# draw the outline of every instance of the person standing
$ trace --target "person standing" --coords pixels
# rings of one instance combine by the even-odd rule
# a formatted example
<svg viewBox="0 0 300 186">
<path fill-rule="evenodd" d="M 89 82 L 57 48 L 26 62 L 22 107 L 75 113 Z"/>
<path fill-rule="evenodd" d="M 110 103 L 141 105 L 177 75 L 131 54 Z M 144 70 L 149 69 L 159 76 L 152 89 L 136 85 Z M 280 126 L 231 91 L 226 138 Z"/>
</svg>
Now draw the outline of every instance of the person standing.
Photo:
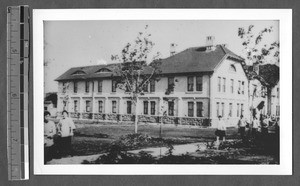
<svg viewBox="0 0 300 186">
<path fill-rule="evenodd" d="M 241 115 L 239 120 L 238 123 L 238 129 L 242 140 L 245 141 L 245 131 L 247 123 L 243 117 L 243 115 Z"/>
<path fill-rule="evenodd" d="M 268 132 L 268 129 L 270 120 L 268 116 L 266 116 L 263 118 L 262 125 L 262 134 L 264 137 L 267 136 Z"/>
<path fill-rule="evenodd" d="M 252 134 L 252 138 L 255 139 L 256 139 L 257 132 L 258 132 L 259 125 L 259 121 L 255 116 L 253 119 Z"/>
<path fill-rule="evenodd" d="M 220 140 L 223 140 L 223 142 L 225 141 L 226 133 L 226 125 L 220 114 L 218 117 L 217 129 L 215 133 L 216 137 L 216 144 L 218 149 L 220 142 Z"/>
<path fill-rule="evenodd" d="M 69 119 L 68 113 L 65 109 L 62 113 L 62 118 L 59 122 L 59 129 L 60 141 L 59 139 L 60 146 L 59 150 L 62 156 L 73 155 L 72 144 L 72 136 L 73 138 L 75 128 L 76 128 L 72 119 L 70 117 Z"/>
<path fill-rule="evenodd" d="M 49 120 L 50 116 L 50 112 L 46 111 L 44 113 L 44 164 L 45 164 L 53 158 L 54 152 L 54 143 L 53 138 L 56 133 L 57 132 L 56 127 L 54 122 Z"/>
</svg>

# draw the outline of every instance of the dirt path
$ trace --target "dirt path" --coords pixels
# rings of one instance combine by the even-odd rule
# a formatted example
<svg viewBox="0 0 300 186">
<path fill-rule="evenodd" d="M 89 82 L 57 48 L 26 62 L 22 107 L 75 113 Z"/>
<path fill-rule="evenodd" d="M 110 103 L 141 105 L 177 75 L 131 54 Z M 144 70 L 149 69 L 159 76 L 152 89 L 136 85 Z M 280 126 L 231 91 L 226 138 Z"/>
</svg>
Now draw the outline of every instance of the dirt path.
<svg viewBox="0 0 300 186">
<path fill-rule="evenodd" d="M 93 161 L 97 159 L 101 154 L 95 154 L 97 155 L 81 156 L 77 156 L 69 157 L 58 159 L 54 159 L 48 162 L 47 164 L 80 164 L 85 160 L 89 161 Z M 190 143 L 192 144 L 176 145 L 173 146 L 174 148 L 172 152 L 173 155 L 179 155 L 189 153 L 195 153 L 197 149 L 198 150 L 206 150 L 206 143 Z M 146 148 L 137 150 L 127 151 L 130 153 L 137 154 L 141 151 L 144 151 L 150 154 L 155 157 L 159 157 L 164 155 L 170 150 L 166 147 L 156 147 L 154 148 Z"/>
<path fill-rule="evenodd" d="M 89 161 L 93 161 L 97 159 L 101 154 L 97 154 L 95 155 L 83 156 L 79 156 L 67 157 L 59 159 L 53 159 L 50 161 L 46 163 L 48 164 L 80 164 L 85 160 Z"/>
</svg>

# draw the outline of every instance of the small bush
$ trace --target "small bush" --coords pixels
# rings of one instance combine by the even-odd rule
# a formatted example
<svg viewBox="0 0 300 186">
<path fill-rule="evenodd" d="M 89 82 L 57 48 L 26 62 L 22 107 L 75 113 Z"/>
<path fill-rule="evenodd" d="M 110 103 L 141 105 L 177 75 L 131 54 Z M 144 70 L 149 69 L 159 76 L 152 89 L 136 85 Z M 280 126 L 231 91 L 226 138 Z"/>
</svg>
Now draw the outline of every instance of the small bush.
<svg viewBox="0 0 300 186">
<path fill-rule="evenodd" d="M 158 146 L 162 146 L 166 145 L 168 141 L 166 140 L 165 139 L 152 137 L 144 134 L 138 133 L 134 134 L 130 134 L 123 136 L 120 137 L 120 139 L 113 143 L 122 146 L 128 150 L 141 148 L 148 147 Z"/>
</svg>

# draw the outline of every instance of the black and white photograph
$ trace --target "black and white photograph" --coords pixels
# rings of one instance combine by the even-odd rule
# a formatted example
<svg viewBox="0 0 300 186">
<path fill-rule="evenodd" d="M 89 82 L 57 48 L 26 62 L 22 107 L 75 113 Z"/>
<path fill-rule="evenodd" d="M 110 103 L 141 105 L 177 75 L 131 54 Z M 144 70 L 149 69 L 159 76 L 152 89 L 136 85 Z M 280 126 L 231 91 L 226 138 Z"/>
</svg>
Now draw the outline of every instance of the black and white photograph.
<svg viewBox="0 0 300 186">
<path fill-rule="evenodd" d="M 91 166 L 103 170 L 108 164 L 110 171 L 119 167 L 138 165 L 149 165 L 153 168 L 168 165 L 184 165 L 186 170 L 190 166 L 201 167 L 201 172 L 194 172 L 205 174 L 205 169 L 211 174 L 214 165 L 222 168 L 216 174 L 228 174 L 231 165 L 236 167 L 234 173 L 238 174 L 238 166 L 251 166 L 252 174 L 264 174 L 259 172 L 262 165 L 267 171 L 290 162 L 289 157 L 282 153 L 287 146 L 281 145 L 291 143 L 291 138 L 287 137 L 291 132 L 290 113 L 282 117 L 283 101 L 290 98 L 282 86 L 287 85 L 282 73 L 282 66 L 286 65 L 291 66 L 291 58 L 285 59 L 286 44 L 281 35 L 282 24 L 281 20 L 253 16 L 246 19 L 225 19 L 221 17 L 210 19 L 153 18 L 147 14 L 146 18 L 137 19 L 115 18 L 110 20 L 108 15 L 102 19 L 68 19 L 72 16 L 55 20 L 61 14 L 62 10 L 52 18 L 36 23 L 41 30 L 37 36 L 39 43 L 39 57 L 34 59 L 34 64 L 39 63 L 40 76 L 35 77 L 35 89 L 40 93 L 38 103 L 38 120 L 35 119 L 35 148 L 35 156 L 39 155 L 37 172 L 42 173 L 42 167 L 53 169 L 57 166 L 71 166 L 64 173 L 80 173 L 75 166 L 87 168 Z M 153 11 L 153 15 L 158 16 L 163 14 Z"/>
</svg>

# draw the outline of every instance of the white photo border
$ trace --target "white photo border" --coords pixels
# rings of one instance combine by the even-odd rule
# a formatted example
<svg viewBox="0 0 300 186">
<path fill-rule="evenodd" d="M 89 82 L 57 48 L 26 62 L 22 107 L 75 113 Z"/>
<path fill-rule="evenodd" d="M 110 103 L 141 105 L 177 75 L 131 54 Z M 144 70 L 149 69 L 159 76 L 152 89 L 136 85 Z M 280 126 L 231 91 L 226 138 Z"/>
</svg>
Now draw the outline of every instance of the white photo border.
<svg viewBox="0 0 300 186">
<path fill-rule="evenodd" d="M 292 175 L 292 162 L 293 158 L 292 143 L 292 80 L 292 9 L 46 9 L 33 9 L 33 59 L 34 111 L 34 175 L 44 174 L 51 175 Z M 189 165 L 158 165 L 154 164 L 148 165 L 84 165 L 80 164 L 72 165 L 44 165 L 43 159 L 44 155 L 43 132 L 43 108 L 44 92 L 43 88 L 44 74 L 43 59 L 44 61 L 44 28 L 43 21 L 50 21 L 61 20 L 279 20 L 280 46 L 280 59 L 281 63 L 280 68 L 280 117 L 281 121 L 280 136 L 280 165 L 209 165 L 205 164 Z"/>
</svg>

